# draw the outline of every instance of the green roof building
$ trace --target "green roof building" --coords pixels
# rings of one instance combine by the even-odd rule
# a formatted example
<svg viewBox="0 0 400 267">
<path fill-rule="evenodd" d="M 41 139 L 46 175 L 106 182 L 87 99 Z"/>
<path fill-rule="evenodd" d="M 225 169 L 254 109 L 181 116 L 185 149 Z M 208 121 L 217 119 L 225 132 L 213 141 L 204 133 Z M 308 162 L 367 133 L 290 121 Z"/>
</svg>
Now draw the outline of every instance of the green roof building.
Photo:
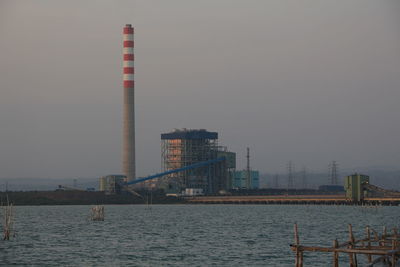
<svg viewBox="0 0 400 267">
<path fill-rule="evenodd" d="M 243 170 L 239 171 L 235 171 L 233 180 L 232 185 L 233 188 L 246 189 L 258 189 L 259 187 L 259 171 L 254 170 L 250 170 L 249 172 L 250 176 L 248 181 L 248 171 L 246 170 Z"/>
</svg>

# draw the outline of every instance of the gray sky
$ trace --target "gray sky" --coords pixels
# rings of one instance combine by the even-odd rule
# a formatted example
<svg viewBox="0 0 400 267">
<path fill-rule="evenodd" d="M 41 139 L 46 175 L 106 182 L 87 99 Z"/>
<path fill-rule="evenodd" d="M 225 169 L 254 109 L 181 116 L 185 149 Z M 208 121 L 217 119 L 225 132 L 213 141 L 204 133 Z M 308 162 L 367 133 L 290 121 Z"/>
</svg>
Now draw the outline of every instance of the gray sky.
<svg viewBox="0 0 400 267">
<path fill-rule="evenodd" d="M 350 0 L 331 1 L 309 0 L 241 1 L 218 0 L 186 1 L 65 1 L 43 0 L 36 1 L 2 0 L 0 6 L 0 177 L 88 177 L 121 172 L 122 122 L 122 26 L 131 22 L 135 28 L 136 79 L 137 159 L 138 176 L 160 171 L 160 133 L 179 128 L 202 128 L 220 132 L 220 143 L 238 153 L 238 167 L 244 167 L 246 145 L 252 149 L 252 166 L 263 172 L 283 172 L 288 160 L 292 160 L 299 170 L 304 164 L 311 170 L 325 170 L 331 160 L 337 160 L 341 168 L 353 169 L 362 166 L 398 166 L 400 157 L 400 0 Z"/>
</svg>

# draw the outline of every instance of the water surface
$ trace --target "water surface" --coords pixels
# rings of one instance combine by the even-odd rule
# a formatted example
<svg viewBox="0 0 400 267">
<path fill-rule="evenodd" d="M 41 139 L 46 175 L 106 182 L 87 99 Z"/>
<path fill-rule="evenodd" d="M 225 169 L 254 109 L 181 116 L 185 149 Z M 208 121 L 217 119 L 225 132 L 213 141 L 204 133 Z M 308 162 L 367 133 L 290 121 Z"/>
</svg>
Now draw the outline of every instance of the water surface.
<svg viewBox="0 0 400 267">
<path fill-rule="evenodd" d="M 308 245 L 320 245 L 331 246 L 333 239 L 338 238 L 341 242 L 348 239 L 347 224 L 352 223 L 356 237 L 363 237 L 366 224 L 380 231 L 383 226 L 398 227 L 400 216 L 400 207 L 363 208 L 356 206 L 305 206 L 273 205 L 105 205 L 106 219 L 102 222 L 89 222 L 90 206 L 21 206 L 15 208 L 17 236 L 10 241 L 0 241 L 0 264 L 7 265 L 53 266 L 59 265 L 74 266 L 294 266 L 294 255 L 290 250 L 289 244 L 293 242 L 293 223 L 298 222 L 301 243 Z M 329 254 L 305 254 L 305 266 L 330 266 L 332 256 Z M 363 257 L 360 262 L 366 261 Z"/>
</svg>

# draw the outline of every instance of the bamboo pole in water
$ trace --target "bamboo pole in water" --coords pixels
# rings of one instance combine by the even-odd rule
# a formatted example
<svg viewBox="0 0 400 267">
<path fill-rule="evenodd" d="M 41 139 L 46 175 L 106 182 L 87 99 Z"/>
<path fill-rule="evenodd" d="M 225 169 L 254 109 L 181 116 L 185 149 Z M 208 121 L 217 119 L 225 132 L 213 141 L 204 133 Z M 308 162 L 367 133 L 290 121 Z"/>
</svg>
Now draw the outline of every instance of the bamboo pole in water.
<svg viewBox="0 0 400 267">
<path fill-rule="evenodd" d="M 294 228 L 295 237 L 296 251 L 296 261 L 295 263 L 296 267 L 303 267 L 303 252 L 298 249 L 296 249 L 300 246 L 299 239 L 297 224 L 298 223 L 295 223 Z"/>
<path fill-rule="evenodd" d="M 9 203 L 8 196 L 7 197 L 7 204 L 4 206 L 3 207 L 4 216 L 3 225 L 3 240 L 10 240 L 10 236 L 12 235 L 13 229 L 13 224 L 14 218 L 13 207 L 12 203 Z"/>
<path fill-rule="evenodd" d="M 366 228 L 366 238 L 368 239 L 367 248 L 370 249 L 371 249 L 371 243 L 370 239 L 371 237 L 370 228 L 368 225 Z M 372 256 L 369 254 L 368 253 L 367 258 L 369 263 L 373 262 L 372 261 Z"/>
<path fill-rule="evenodd" d="M 339 253 L 335 251 L 333 254 L 333 258 L 334 264 L 333 262 L 333 267 L 339 267 Z M 333 243 L 333 247 L 336 248 L 338 248 L 338 242 L 336 238 Z"/>
<path fill-rule="evenodd" d="M 349 237 L 349 244 L 348 248 L 350 248 L 350 249 L 354 248 L 354 238 L 352 230 L 352 225 L 350 224 L 348 225 Z M 349 255 L 350 267 L 356 267 L 355 258 L 354 260 L 354 255 L 353 253 L 349 253 Z"/>
</svg>

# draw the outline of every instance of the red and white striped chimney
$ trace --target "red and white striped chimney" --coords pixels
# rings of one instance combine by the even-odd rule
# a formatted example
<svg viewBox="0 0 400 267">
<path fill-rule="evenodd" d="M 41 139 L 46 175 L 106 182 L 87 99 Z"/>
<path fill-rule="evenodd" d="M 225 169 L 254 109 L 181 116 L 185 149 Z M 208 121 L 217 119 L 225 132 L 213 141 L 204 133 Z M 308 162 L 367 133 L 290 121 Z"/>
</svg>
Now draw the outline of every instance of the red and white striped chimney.
<svg viewBox="0 0 400 267">
<path fill-rule="evenodd" d="M 134 28 L 132 28 L 131 24 L 127 24 L 123 29 L 123 83 L 124 93 L 123 116 L 123 173 L 127 176 L 127 180 L 131 181 L 135 179 L 135 173 L 136 169 L 135 162 L 135 123 L 134 100 L 134 32 Z"/>
</svg>

